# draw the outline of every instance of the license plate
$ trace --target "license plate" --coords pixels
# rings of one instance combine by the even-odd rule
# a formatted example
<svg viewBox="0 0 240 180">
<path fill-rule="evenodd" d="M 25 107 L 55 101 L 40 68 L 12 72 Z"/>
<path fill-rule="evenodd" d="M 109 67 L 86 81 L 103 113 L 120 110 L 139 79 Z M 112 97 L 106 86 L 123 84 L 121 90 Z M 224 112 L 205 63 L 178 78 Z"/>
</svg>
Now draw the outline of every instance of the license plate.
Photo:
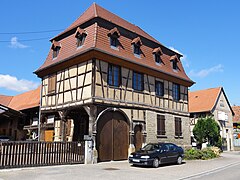
<svg viewBox="0 0 240 180">
<path fill-rule="evenodd" d="M 133 159 L 133 162 L 139 162 L 141 161 L 137 159 Z"/>
</svg>

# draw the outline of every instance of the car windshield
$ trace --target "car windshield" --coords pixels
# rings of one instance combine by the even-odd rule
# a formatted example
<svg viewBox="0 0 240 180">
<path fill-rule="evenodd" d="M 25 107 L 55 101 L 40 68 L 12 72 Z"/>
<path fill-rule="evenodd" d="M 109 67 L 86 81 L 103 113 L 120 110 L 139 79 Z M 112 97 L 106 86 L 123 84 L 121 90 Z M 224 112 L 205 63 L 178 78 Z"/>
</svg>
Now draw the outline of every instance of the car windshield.
<svg viewBox="0 0 240 180">
<path fill-rule="evenodd" d="M 148 144 L 142 148 L 142 150 L 147 151 L 153 151 L 154 150 L 162 148 L 161 147 L 161 145 L 157 144 Z"/>
</svg>

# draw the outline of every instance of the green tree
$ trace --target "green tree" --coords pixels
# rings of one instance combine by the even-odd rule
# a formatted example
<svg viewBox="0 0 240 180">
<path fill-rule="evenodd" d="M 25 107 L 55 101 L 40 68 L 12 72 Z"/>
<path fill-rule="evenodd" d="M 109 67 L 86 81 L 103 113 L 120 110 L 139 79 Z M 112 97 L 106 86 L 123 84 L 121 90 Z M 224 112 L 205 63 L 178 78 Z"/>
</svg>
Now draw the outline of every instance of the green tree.
<svg viewBox="0 0 240 180">
<path fill-rule="evenodd" d="M 213 146 L 217 146 L 217 147 L 221 148 L 222 143 L 221 142 L 220 132 L 220 128 L 216 121 L 215 120 L 212 116 L 206 116 L 208 117 L 198 119 L 198 120 L 193 130 L 194 137 L 200 145 L 202 148 L 202 144 L 206 142 L 211 145 Z"/>
</svg>

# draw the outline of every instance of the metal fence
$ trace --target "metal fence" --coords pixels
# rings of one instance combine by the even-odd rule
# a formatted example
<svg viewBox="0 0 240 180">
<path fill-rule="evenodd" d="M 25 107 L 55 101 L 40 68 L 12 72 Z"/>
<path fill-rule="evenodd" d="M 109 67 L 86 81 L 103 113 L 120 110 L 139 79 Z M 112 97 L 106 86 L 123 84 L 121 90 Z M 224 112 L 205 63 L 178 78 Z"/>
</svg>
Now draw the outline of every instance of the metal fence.
<svg viewBox="0 0 240 180">
<path fill-rule="evenodd" d="M 45 166 L 53 165 L 72 164 L 77 164 L 84 163 L 84 142 L 24 142 L 14 142 L 8 141 L 10 142 L 0 142 L 0 169 L 9 168 L 22 167 Z"/>
</svg>

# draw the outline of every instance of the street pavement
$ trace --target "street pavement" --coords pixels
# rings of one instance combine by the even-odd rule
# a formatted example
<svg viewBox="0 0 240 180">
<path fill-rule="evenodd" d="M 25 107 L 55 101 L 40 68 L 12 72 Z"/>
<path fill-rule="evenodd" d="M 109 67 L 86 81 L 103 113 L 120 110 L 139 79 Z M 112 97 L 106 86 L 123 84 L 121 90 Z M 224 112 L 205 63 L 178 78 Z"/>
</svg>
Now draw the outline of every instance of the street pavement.
<svg viewBox="0 0 240 180">
<path fill-rule="evenodd" d="M 195 179 L 199 180 L 201 179 L 208 180 L 215 179 L 222 180 L 220 179 L 229 180 L 227 179 L 236 180 L 240 180 L 240 171 L 238 170 L 240 165 L 240 152 L 223 152 L 220 158 L 209 160 L 202 160 L 186 161 L 181 165 L 165 165 L 158 168 L 154 168 L 138 167 L 132 166 L 126 161 L 121 161 L 107 162 L 90 165 L 72 165 L 54 166 L 42 167 L 14 169 L 0 170 L 0 180 L 20 180 L 18 179 L 31 180 L 49 180 L 47 179 L 56 180 L 73 180 L 77 179 L 86 180 L 104 180 L 126 180 L 124 179 L 131 180 L 135 179 L 142 180 L 160 179 L 175 180 Z"/>
</svg>

